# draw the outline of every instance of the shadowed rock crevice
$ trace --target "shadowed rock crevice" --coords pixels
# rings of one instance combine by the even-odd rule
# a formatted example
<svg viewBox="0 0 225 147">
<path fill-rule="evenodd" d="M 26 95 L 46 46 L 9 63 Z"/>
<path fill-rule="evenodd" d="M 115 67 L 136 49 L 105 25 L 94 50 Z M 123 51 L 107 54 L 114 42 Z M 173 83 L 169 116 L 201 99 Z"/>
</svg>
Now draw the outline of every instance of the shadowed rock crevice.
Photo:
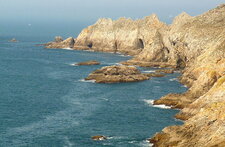
<svg viewBox="0 0 225 147">
<path fill-rule="evenodd" d="M 142 39 L 138 39 L 137 44 L 137 48 L 140 49 L 144 49 L 144 43 Z"/>
</svg>

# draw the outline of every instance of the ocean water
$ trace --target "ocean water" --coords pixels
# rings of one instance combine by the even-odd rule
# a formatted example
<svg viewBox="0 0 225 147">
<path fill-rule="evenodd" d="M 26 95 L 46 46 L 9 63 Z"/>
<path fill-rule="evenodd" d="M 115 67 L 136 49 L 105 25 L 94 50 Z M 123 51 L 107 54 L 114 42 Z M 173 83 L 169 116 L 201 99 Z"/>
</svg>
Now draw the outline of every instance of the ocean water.
<svg viewBox="0 0 225 147">
<path fill-rule="evenodd" d="M 153 78 L 147 81 L 132 83 L 106 84 L 97 84 L 92 81 L 87 81 L 83 80 L 91 71 L 107 65 L 113 65 L 131 58 L 117 54 L 82 51 L 65 50 L 57 49 L 44 49 L 43 47 L 34 45 L 50 40 L 48 35 L 46 38 L 29 35 L 16 37 L 21 42 L 13 43 L 8 42 L 13 36 L 1 36 L 0 39 L 0 147 L 102 147 L 106 146 L 111 147 L 139 147 L 150 146 L 145 140 L 161 130 L 166 126 L 183 124 L 172 117 L 179 111 L 177 110 L 172 110 L 164 106 L 152 106 L 152 100 L 157 99 L 164 95 L 174 92 L 183 92 L 187 89 L 179 83 L 176 78 L 180 73 L 170 74 L 161 78 Z M 101 65 L 93 66 L 72 66 L 73 63 L 87 60 L 97 60 L 101 62 Z M 94 141 L 90 139 L 95 135 L 104 135 L 110 138 L 104 141 Z M 139 68 L 144 72 L 151 72 L 155 70 L 154 68 Z"/>
</svg>

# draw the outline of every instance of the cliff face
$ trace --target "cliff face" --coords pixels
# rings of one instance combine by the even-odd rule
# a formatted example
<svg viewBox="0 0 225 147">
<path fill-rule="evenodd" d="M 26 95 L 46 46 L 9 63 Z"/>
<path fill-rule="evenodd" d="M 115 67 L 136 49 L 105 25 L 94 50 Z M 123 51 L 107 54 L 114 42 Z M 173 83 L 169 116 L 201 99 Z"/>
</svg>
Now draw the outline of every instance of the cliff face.
<svg viewBox="0 0 225 147">
<path fill-rule="evenodd" d="M 225 146 L 225 125 L 224 127 L 225 117 L 224 113 L 225 111 L 225 3 L 201 15 L 193 17 L 183 13 L 176 17 L 171 25 L 167 25 L 159 21 L 155 14 L 140 20 L 133 20 L 124 18 L 114 21 L 110 19 L 101 19 L 95 24 L 83 30 L 74 43 L 67 41 L 56 42 L 46 46 L 51 48 L 70 45 L 73 49 L 85 49 L 97 51 L 114 52 L 120 52 L 126 54 L 134 55 L 134 58 L 124 63 L 128 65 L 133 64 L 143 66 L 148 66 L 171 67 L 183 69 L 180 81 L 189 87 L 188 91 L 182 94 L 169 94 L 154 102 L 154 104 L 159 104 L 172 105 L 173 107 L 183 109 L 175 116 L 180 119 L 185 120 L 185 124 L 180 126 L 174 126 L 165 128 L 162 132 L 155 135 L 151 140 L 155 146 L 164 147 L 169 147 L 173 146 L 184 147 L 214 146 L 221 147 Z"/>
<path fill-rule="evenodd" d="M 157 31 L 162 28 L 168 27 L 163 23 L 158 20 L 157 16 L 153 14 L 150 16 L 140 20 L 134 20 L 123 18 L 117 19 L 119 20 L 114 21 L 110 19 L 99 19 L 96 24 L 90 26 L 82 31 L 80 35 L 78 36 L 75 44 L 75 48 L 110 52 L 118 52 L 126 54 L 135 55 L 137 54 L 145 48 L 148 48 L 151 43 L 154 42 L 154 36 L 158 35 Z"/>
<path fill-rule="evenodd" d="M 134 60 L 141 61 L 161 61 L 168 62 L 172 64 L 176 64 L 178 66 L 183 66 L 182 63 L 186 65 L 193 62 L 196 58 L 203 53 L 208 49 L 214 46 L 219 42 L 221 42 L 224 37 L 224 33 L 225 15 L 224 6 L 222 5 L 208 12 L 196 17 L 192 17 L 185 13 L 183 13 L 176 17 L 173 22 L 168 29 L 161 29 L 158 33 L 154 38 L 155 42 L 148 47 L 144 49 L 141 53 L 134 58 Z"/>
<path fill-rule="evenodd" d="M 173 126 L 165 128 L 162 132 L 155 135 L 150 141 L 156 145 L 154 146 L 161 147 L 169 147 L 173 146 L 180 147 L 222 147 L 225 145 L 225 124 L 224 126 L 225 118 L 225 76 L 222 76 L 208 92 L 202 96 L 197 100 L 182 111 L 192 115 L 187 121 L 186 121 L 184 125 L 180 126 Z"/>
<path fill-rule="evenodd" d="M 182 35 L 182 28 L 177 30 L 178 33 L 171 34 L 172 37 L 181 35 L 179 39 L 188 44 L 189 52 L 185 52 L 186 49 L 181 47 L 180 52 L 177 47 L 175 50 L 180 57 L 185 57 L 186 59 L 185 64 L 188 66 L 183 70 L 183 74 L 179 80 L 190 87 L 188 91 L 183 94 L 170 94 L 155 101 L 155 104 L 161 104 L 172 105 L 178 108 L 184 108 L 175 116 L 180 119 L 186 120 L 184 125 L 180 126 L 174 126 L 165 128 L 162 132 L 155 135 L 151 140 L 155 145 L 160 147 L 175 146 L 182 147 L 186 146 L 191 147 L 199 147 L 197 146 L 209 147 L 213 146 L 221 147 L 225 145 L 225 130 L 224 121 L 225 117 L 224 113 L 225 99 L 225 5 L 222 5 L 202 15 L 190 19 L 190 24 L 187 22 L 180 26 L 188 33 Z"/>
</svg>

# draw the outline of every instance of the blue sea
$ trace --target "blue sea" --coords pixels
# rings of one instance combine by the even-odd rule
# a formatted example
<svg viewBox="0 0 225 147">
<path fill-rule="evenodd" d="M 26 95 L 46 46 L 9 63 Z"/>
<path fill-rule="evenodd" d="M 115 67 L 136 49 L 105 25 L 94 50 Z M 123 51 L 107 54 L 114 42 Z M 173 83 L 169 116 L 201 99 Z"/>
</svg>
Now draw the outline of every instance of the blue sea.
<svg viewBox="0 0 225 147">
<path fill-rule="evenodd" d="M 186 91 L 186 88 L 180 84 L 177 80 L 179 73 L 169 74 L 161 78 L 153 78 L 147 81 L 131 83 L 105 84 L 99 84 L 83 80 L 90 73 L 94 70 L 105 66 L 118 64 L 120 62 L 130 59 L 131 57 L 118 54 L 94 52 L 56 49 L 46 49 L 41 46 L 36 46 L 36 44 L 44 43 L 53 39 L 51 34 L 40 37 L 31 33 L 24 35 L 22 33 L 15 36 L 11 34 L 7 36 L 7 32 L 0 36 L 0 147 L 140 147 L 149 146 L 146 140 L 169 125 L 178 125 L 183 123 L 173 117 L 179 110 L 173 110 L 163 106 L 156 107 L 151 104 L 152 100 L 157 99 L 169 93 L 178 93 Z M 101 65 L 91 66 L 73 66 L 72 64 L 89 60 L 97 60 L 101 62 Z M 103 141 L 93 141 L 91 137 L 97 135 L 103 135 L 109 138 Z M 157 69 L 153 68 L 139 68 L 144 72 L 151 72 Z M 15 43 L 7 42 L 14 37 L 20 42 Z"/>
</svg>

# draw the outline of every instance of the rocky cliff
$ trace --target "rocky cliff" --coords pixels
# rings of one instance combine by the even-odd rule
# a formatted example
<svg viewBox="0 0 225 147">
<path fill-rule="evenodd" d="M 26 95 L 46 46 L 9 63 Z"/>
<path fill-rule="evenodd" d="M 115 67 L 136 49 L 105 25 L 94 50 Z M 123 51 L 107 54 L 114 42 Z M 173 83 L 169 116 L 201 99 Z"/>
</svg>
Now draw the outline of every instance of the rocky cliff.
<svg viewBox="0 0 225 147">
<path fill-rule="evenodd" d="M 142 51 L 142 50 L 150 45 L 154 41 L 153 39 L 159 29 L 168 27 L 164 23 L 160 22 L 156 15 L 154 14 L 139 20 L 134 20 L 125 18 L 121 18 L 115 21 L 111 19 L 99 19 L 94 25 L 90 26 L 82 31 L 80 35 L 78 36 L 75 44 L 75 48 L 81 48 L 99 51 L 114 52 L 118 52 L 126 54 L 135 55 Z"/>
<path fill-rule="evenodd" d="M 225 145 L 225 130 L 224 121 L 225 117 L 224 113 L 225 99 L 225 5 L 220 6 L 207 12 L 202 15 L 190 18 L 178 27 L 172 28 L 168 33 L 172 32 L 169 37 L 172 42 L 176 40 L 174 48 L 174 59 L 182 59 L 186 66 L 180 79 L 180 81 L 190 87 L 188 91 L 183 94 L 169 94 L 154 102 L 156 104 L 161 104 L 172 105 L 177 108 L 182 108 L 181 112 L 176 115 L 176 117 L 185 121 L 184 125 L 178 126 L 166 127 L 162 132 L 155 135 L 151 140 L 155 145 L 161 147 L 178 146 L 182 147 L 186 146 L 191 147 L 200 147 L 198 146 L 209 147 L 214 146 L 221 147 Z M 175 22 L 171 27 L 176 24 Z"/>
<path fill-rule="evenodd" d="M 182 109 L 175 117 L 186 121 L 184 125 L 178 126 L 166 127 L 162 132 L 155 135 L 151 140 L 154 146 L 165 147 L 177 146 L 182 147 L 186 146 L 191 147 L 207 147 L 215 146 L 219 147 L 225 146 L 225 114 L 224 116 L 225 108 L 225 3 L 201 15 L 193 17 L 184 12 L 176 17 L 171 25 L 167 25 L 159 21 L 155 14 L 140 20 L 133 20 L 124 18 L 114 21 L 110 19 L 101 19 L 95 24 L 83 30 L 76 40 L 70 47 L 77 49 L 85 49 L 97 51 L 116 52 L 120 52 L 125 54 L 134 55 L 134 58 L 122 64 L 131 65 L 169 67 L 182 69 L 182 75 L 179 80 L 190 88 L 188 91 L 182 94 L 169 94 L 154 102 L 154 104 L 163 104 Z M 68 46 L 68 40 L 57 43 L 51 46 L 46 47 L 60 47 L 61 44 Z"/>
</svg>

